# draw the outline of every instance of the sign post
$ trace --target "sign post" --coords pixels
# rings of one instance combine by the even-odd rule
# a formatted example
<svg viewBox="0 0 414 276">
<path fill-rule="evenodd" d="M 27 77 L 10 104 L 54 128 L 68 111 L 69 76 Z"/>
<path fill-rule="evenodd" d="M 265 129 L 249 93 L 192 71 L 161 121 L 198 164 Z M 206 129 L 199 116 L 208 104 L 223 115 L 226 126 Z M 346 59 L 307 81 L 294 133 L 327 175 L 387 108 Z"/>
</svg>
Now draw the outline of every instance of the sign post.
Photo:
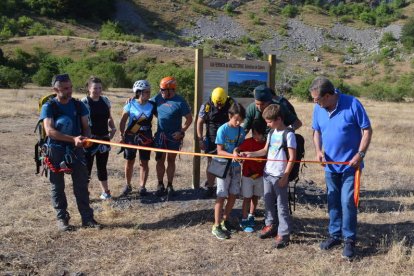
<svg viewBox="0 0 414 276">
<path fill-rule="evenodd" d="M 197 126 L 198 112 L 202 103 L 203 91 L 203 49 L 195 49 L 195 82 L 194 105 L 194 116 L 193 114 L 194 121 L 193 126 L 194 124 L 194 134 L 193 147 L 193 151 L 199 153 L 200 151 L 197 135 Z M 200 156 L 193 156 L 193 169 L 192 184 L 194 189 L 198 189 L 200 186 Z"/>
</svg>

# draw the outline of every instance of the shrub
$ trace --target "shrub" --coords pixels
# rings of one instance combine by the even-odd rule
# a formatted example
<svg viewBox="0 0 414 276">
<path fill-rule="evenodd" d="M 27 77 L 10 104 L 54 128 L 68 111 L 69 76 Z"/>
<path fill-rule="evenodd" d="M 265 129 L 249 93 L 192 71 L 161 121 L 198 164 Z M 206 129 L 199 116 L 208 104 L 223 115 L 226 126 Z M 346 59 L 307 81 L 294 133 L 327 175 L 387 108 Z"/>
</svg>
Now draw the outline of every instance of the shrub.
<svg viewBox="0 0 414 276">
<path fill-rule="evenodd" d="M 380 46 L 383 47 L 387 45 L 393 45 L 397 40 L 393 35 L 391 32 L 385 32 L 382 37 L 379 43 Z"/>
<path fill-rule="evenodd" d="M 11 88 L 19 88 L 23 86 L 24 82 L 24 76 L 23 72 L 14 68 L 4 66 L 0 66 L 0 87 Z"/>
<path fill-rule="evenodd" d="M 125 34 L 121 26 L 118 22 L 107 21 L 106 23 L 102 24 L 99 35 L 101 39 L 116 40 L 131 41 L 136 42 L 140 42 L 140 38 L 138 36 L 130 35 Z"/>
<path fill-rule="evenodd" d="M 287 17 L 292 18 L 296 16 L 299 12 L 299 10 L 297 6 L 288 4 L 290 5 L 286 5 L 281 11 L 281 14 Z"/>
<path fill-rule="evenodd" d="M 234 11 L 234 8 L 232 4 L 231 3 L 227 3 L 223 6 L 223 10 L 229 15 L 233 15 Z"/>
<path fill-rule="evenodd" d="M 39 86 L 50 86 L 52 78 L 57 73 L 53 72 L 50 68 L 45 67 L 41 67 L 32 77 L 32 81 Z"/>
<path fill-rule="evenodd" d="M 316 76 L 307 76 L 294 85 L 292 91 L 293 96 L 294 96 L 300 100 L 303 101 L 308 101 L 306 102 L 312 101 L 312 98 L 309 92 L 309 88 L 311 84 L 315 77 Z"/>
<path fill-rule="evenodd" d="M 406 48 L 412 50 L 414 47 L 414 17 L 411 17 L 402 28 L 401 37 L 401 41 Z"/>
</svg>

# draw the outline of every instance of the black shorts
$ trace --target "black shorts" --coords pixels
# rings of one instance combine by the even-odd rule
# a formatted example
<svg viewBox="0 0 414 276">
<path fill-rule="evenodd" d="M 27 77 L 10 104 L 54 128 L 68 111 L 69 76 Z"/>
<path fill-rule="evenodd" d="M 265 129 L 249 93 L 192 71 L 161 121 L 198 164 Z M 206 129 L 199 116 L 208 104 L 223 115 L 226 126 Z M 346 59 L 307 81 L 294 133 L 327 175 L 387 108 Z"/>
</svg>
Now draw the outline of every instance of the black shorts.
<svg viewBox="0 0 414 276">
<path fill-rule="evenodd" d="M 153 145 L 152 140 L 152 135 L 151 131 L 146 133 L 142 133 L 134 135 L 126 135 L 125 137 L 125 141 L 123 141 L 127 144 L 145 146 L 151 147 Z M 128 160 L 132 160 L 136 159 L 137 149 L 135 149 L 125 148 L 124 153 L 124 159 Z M 147 150 L 139 150 L 139 156 L 140 160 L 146 161 L 150 160 L 150 157 L 151 151 Z"/>
</svg>

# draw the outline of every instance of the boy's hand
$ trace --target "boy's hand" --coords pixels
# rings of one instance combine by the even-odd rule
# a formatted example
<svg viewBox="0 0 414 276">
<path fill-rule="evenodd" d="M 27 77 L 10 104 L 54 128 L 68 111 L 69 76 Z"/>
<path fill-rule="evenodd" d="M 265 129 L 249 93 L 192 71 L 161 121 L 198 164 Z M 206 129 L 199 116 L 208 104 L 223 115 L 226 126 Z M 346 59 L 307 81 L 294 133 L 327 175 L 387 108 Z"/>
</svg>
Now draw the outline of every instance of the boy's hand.
<svg viewBox="0 0 414 276">
<path fill-rule="evenodd" d="M 278 185 L 280 188 L 284 188 L 287 187 L 288 183 L 288 176 L 289 175 L 285 174 L 279 179 L 278 184 Z"/>
<path fill-rule="evenodd" d="M 320 151 L 316 153 L 316 160 L 320 162 L 324 162 L 326 161 L 324 157 L 324 154 Z M 324 167 L 325 165 L 324 163 L 320 163 L 322 164 L 320 165 Z"/>
</svg>

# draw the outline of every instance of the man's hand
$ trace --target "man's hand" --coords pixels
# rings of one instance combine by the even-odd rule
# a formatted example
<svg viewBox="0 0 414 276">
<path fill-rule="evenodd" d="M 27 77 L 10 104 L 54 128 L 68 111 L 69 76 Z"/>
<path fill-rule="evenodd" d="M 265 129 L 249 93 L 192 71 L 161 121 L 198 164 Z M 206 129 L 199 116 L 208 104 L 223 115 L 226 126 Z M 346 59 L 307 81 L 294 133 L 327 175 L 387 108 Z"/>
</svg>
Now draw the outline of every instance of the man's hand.
<svg viewBox="0 0 414 276">
<path fill-rule="evenodd" d="M 320 151 L 316 153 L 316 161 L 323 162 L 325 162 L 326 161 L 324 157 L 324 154 Z M 321 166 L 325 167 L 325 164 L 321 163 Z"/>
<path fill-rule="evenodd" d="M 74 141 L 75 147 L 82 147 L 87 148 L 89 147 L 94 143 L 84 140 L 87 139 L 87 137 L 81 136 L 76 136 L 78 137 L 74 137 Z"/>
<path fill-rule="evenodd" d="M 206 144 L 202 138 L 201 138 L 198 140 L 199 144 L 199 148 L 204 151 L 206 150 Z"/>
<path fill-rule="evenodd" d="M 359 154 L 358 152 L 354 157 L 350 160 L 349 165 L 355 168 L 359 167 L 360 163 L 362 162 L 362 158 Z"/>
<path fill-rule="evenodd" d="M 184 132 L 180 131 L 176 131 L 178 132 L 174 132 L 172 135 L 173 139 L 177 140 L 178 141 L 183 139 L 185 135 Z"/>
</svg>

